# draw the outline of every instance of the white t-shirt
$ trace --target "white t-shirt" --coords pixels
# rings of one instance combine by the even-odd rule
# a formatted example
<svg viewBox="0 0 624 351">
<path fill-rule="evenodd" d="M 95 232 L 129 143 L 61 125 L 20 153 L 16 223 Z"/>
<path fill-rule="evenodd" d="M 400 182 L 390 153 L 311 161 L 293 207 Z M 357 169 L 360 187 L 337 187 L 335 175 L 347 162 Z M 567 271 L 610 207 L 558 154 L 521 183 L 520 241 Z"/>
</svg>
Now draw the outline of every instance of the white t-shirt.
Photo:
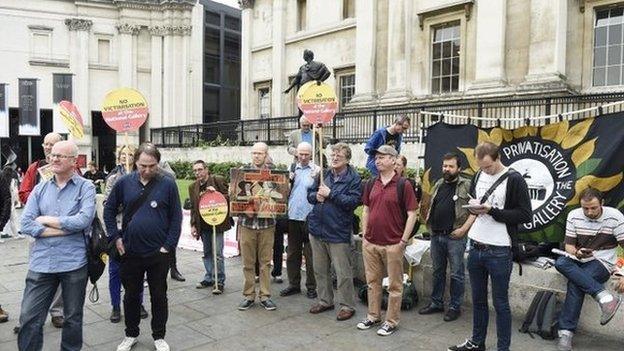
<svg viewBox="0 0 624 351">
<path fill-rule="evenodd" d="M 468 233 L 469 238 L 484 244 L 499 246 L 511 246 L 511 240 L 505 223 L 495 221 L 491 215 L 487 214 L 480 214 L 475 220 Z M 489 175 L 482 171 L 475 188 L 476 196 L 476 200 L 480 200 L 498 178 L 509 170 L 506 166 L 502 171 L 495 175 Z M 486 202 L 496 209 L 503 209 L 505 204 L 506 196 L 507 178 L 499 184 L 489 197 Z"/>
</svg>

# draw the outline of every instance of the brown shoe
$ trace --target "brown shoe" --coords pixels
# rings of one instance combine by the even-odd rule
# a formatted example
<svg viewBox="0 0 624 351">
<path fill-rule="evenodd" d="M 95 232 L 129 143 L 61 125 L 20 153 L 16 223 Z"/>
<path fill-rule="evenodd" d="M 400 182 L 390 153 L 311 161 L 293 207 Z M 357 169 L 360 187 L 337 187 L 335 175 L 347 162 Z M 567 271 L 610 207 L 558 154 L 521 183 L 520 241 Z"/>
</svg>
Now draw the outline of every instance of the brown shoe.
<svg viewBox="0 0 624 351">
<path fill-rule="evenodd" d="M 64 318 L 61 316 L 56 316 L 51 318 L 51 322 L 54 327 L 59 328 L 63 328 Z"/>
<path fill-rule="evenodd" d="M 310 308 L 309 312 L 313 314 L 318 314 L 329 310 L 333 310 L 334 309 L 334 305 L 324 305 L 320 303 L 316 303 Z"/>
<path fill-rule="evenodd" d="M 1 308 L 1 305 L 0 307 L 0 323 L 4 323 L 8 321 L 9 317 L 8 313 Z"/>
<path fill-rule="evenodd" d="M 337 320 L 342 321 L 352 318 L 355 313 L 355 311 L 350 309 L 345 308 L 341 308 L 337 315 Z"/>
</svg>

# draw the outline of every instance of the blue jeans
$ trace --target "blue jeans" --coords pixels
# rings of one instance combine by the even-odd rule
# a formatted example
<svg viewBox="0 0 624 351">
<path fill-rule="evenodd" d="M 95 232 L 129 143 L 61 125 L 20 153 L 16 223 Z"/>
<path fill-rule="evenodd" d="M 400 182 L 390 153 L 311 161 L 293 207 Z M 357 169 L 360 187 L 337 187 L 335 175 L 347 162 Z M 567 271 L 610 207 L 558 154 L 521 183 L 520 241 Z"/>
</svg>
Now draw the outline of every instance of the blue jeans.
<svg viewBox="0 0 624 351">
<path fill-rule="evenodd" d="M 559 317 L 559 329 L 575 332 L 580 315 L 585 295 L 588 294 L 594 297 L 600 292 L 604 290 L 603 283 L 609 279 L 611 273 L 597 260 L 593 260 L 585 263 L 581 263 L 563 256 L 558 258 L 555 264 L 555 268 L 568 279 L 566 298 Z"/>
<path fill-rule="evenodd" d="M 85 266 L 74 271 L 55 273 L 40 273 L 28 270 L 19 321 L 21 326 L 18 336 L 18 350 L 31 351 L 41 350 L 43 345 L 43 326 L 49 309 L 58 286 L 62 286 L 62 292 L 64 319 L 60 350 L 65 351 L 81 350 L 82 346 L 83 311 L 87 278 L 87 267 Z"/>
<path fill-rule="evenodd" d="M 111 304 L 113 308 L 119 310 L 121 302 L 121 288 L 120 269 L 120 265 L 119 261 L 111 258 L 109 260 L 109 291 L 111 299 Z M 141 306 L 143 303 L 143 291 L 142 289 L 140 298 L 141 300 Z"/>
<path fill-rule="evenodd" d="M 214 271 L 213 242 L 213 229 L 203 230 L 202 229 L 201 236 L 203 243 L 203 249 L 204 253 L 203 257 L 203 261 L 206 272 L 203 280 L 209 283 L 214 283 Z M 224 243 L 224 232 L 217 232 L 216 239 L 217 269 L 217 276 L 218 280 L 216 284 L 223 285 L 225 281 L 224 256 L 223 257 Z"/>
<path fill-rule="evenodd" d="M 464 254 L 467 240 L 466 236 L 460 239 L 454 239 L 447 235 L 432 235 L 430 248 L 433 267 L 433 288 L 431 296 L 432 305 L 439 307 L 444 307 L 444 297 L 446 278 L 447 261 L 450 265 L 451 275 L 450 288 L 450 302 L 449 309 L 459 310 L 464 296 Z"/>
<path fill-rule="evenodd" d="M 497 246 L 491 246 L 486 249 L 470 248 L 467 264 L 471 285 L 473 308 L 473 334 L 471 340 L 478 344 L 485 344 L 489 318 L 488 295 L 488 276 L 492 283 L 492 299 L 496 311 L 497 351 L 509 351 L 511 339 L 511 316 L 508 291 L 512 265 L 511 247 Z"/>
</svg>

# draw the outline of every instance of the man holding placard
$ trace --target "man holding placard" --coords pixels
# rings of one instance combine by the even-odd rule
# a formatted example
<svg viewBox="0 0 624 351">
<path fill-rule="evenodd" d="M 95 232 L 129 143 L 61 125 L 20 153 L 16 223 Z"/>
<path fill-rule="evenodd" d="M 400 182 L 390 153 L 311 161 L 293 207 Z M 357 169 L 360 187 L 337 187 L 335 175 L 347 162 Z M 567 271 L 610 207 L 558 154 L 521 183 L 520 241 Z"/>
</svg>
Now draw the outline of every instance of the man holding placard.
<svg viewBox="0 0 624 351">
<path fill-rule="evenodd" d="M 199 160 L 194 162 L 193 169 L 196 179 L 189 187 L 189 195 L 191 203 L 191 233 L 194 238 L 203 240 L 203 261 L 206 273 L 202 281 L 197 284 L 196 288 L 201 289 L 215 286 L 212 294 L 221 294 L 224 288 L 225 276 L 223 248 L 224 250 L 224 232 L 231 228 L 231 220 L 229 216 L 220 224 L 216 226 L 216 236 L 213 235 L 213 228 L 202 217 L 200 211 L 200 198 L 206 193 L 218 192 L 227 197 L 228 187 L 224 178 L 220 176 L 210 174 L 205 161 Z M 216 254 L 217 266 L 214 268 L 215 252 Z M 217 279 L 215 279 L 214 270 L 217 270 Z"/>
</svg>

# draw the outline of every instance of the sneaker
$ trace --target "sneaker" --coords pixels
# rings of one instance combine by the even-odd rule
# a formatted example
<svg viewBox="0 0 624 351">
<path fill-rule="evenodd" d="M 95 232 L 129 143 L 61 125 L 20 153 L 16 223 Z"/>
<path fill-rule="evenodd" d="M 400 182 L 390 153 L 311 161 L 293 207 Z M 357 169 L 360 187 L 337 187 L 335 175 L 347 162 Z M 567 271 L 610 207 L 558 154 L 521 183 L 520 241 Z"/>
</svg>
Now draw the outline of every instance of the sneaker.
<svg viewBox="0 0 624 351">
<path fill-rule="evenodd" d="M 283 283 L 283 280 L 281 275 L 279 275 L 274 277 L 273 278 L 273 282 L 279 284 Z"/>
<path fill-rule="evenodd" d="M 198 289 L 202 289 L 214 286 L 214 283 L 212 282 L 208 282 L 204 280 L 202 280 L 196 284 L 196 288 Z"/>
<path fill-rule="evenodd" d="M 156 351 L 170 351 L 170 348 L 166 341 L 163 339 L 158 339 L 154 341 L 154 345 L 156 349 Z"/>
<path fill-rule="evenodd" d="M 62 316 L 53 316 L 55 317 L 51 317 L 51 324 L 56 328 L 63 328 L 64 321 L 64 317 Z"/>
<path fill-rule="evenodd" d="M 392 326 L 390 323 L 386 322 L 384 322 L 382 326 L 377 330 L 377 335 L 384 336 L 388 336 L 392 334 L 396 331 L 397 327 L 396 326 Z"/>
<path fill-rule="evenodd" d="M 117 350 L 118 351 L 130 351 L 133 346 L 137 343 L 137 338 L 133 337 L 125 337 L 123 341 L 118 345 Z"/>
<path fill-rule="evenodd" d="M 318 296 L 317 291 L 314 289 L 308 289 L 306 295 L 309 299 L 316 299 Z"/>
<path fill-rule="evenodd" d="M 479 345 L 475 343 L 468 339 L 466 339 L 464 343 L 458 345 L 452 346 L 447 349 L 447 351 L 485 351 L 485 346 L 483 345 Z"/>
<path fill-rule="evenodd" d="M 612 295 L 613 299 L 609 302 L 605 303 L 599 303 L 602 313 L 600 323 L 602 325 L 606 325 L 615 315 L 621 303 L 621 297 L 618 295 Z"/>
<path fill-rule="evenodd" d="M 563 330 L 559 332 L 559 340 L 557 346 L 557 350 L 562 351 L 572 351 L 572 342 L 573 334 L 570 332 Z"/>
<path fill-rule="evenodd" d="M 224 291 L 224 284 L 217 284 L 216 289 L 213 289 L 212 294 L 217 295 L 219 295 L 223 293 Z"/>
<path fill-rule="evenodd" d="M 367 330 L 376 325 L 380 324 L 381 322 L 381 320 L 373 321 L 367 318 L 367 319 L 364 320 L 360 322 L 356 325 L 357 329 L 362 330 Z"/>
<path fill-rule="evenodd" d="M 149 314 L 148 313 L 144 307 L 145 306 L 141 305 L 140 310 L 140 317 L 141 319 L 145 319 L 148 318 Z"/>
<path fill-rule="evenodd" d="M 8 321 L 9 317 L 8 313 L 1 308 L 1 305 L 0 307 L 0 323 L 4 323 Z"/>
<path fill-rule="evenodd" d="M 260 303 L 265 309 L 269 311 L 276 310 L 277 306 L 269 299 L 265 300 L 260 302 Z"/>
<path fill-rule="evenodd" d="M 245 299 L 239 304 L 238 309 L 239 310 L 247 310 L 252 306 L 254 305 L 254 301 L 252 300 Z"/>
<path fill-rule="evenodd" d="M 255 276 L 255 281 L 254 279 L 255 283 L 259 283 L 259 276 Z"/>
</svg>

